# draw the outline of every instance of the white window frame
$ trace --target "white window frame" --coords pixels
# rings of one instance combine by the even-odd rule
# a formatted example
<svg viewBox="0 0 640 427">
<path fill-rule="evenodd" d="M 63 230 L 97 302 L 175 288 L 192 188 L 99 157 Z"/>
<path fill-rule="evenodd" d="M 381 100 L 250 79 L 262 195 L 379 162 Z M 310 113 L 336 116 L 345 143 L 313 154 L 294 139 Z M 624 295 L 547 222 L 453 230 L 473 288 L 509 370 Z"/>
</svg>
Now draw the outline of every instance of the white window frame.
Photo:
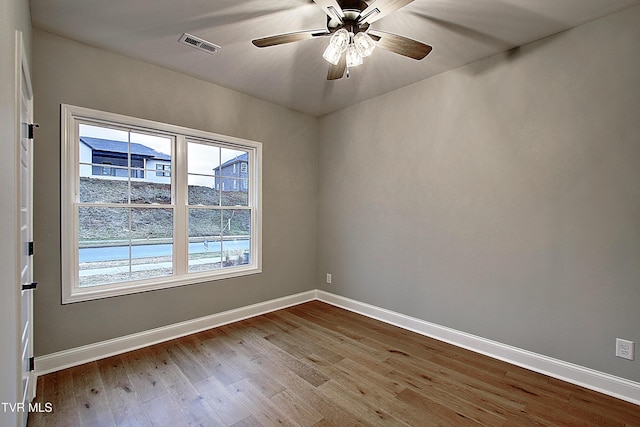
<svg viewBox="0 0 640 427">
<path fill-rule="evenodd" d="M 142 119 L 65 104 L 61 104 L 61 238 L 62 300 L 63 304 L 130 294 L 262 273 L 262 207 L 261 203 L 262 183 L 262 144 L 258 142 Z M 119 283 L 79 287 L 78 232 L 79 175 L 79 123 L 92 123 L 99 126 L 112 125 L 120 127 L 128 127 L 133 131 L 143 131 L 169 135 L 175 138 L 171 175 L 174 191 L 171 204 L 166 206 L 174 209 L 174 244 L 173 275 Z M 249 156 L 249 206 L 251 210 L 251 232 L 250 263 L 246 264 L 203 272 L 189 273 L 187 248 L 188 232 L 188 207 L 186 197 L 186 178 L 187 140 L 211 141 L 215 145 L 246 151 Z M 177 190 L 178 186 L 185 187 L 182 191 Z"/>
</svg>

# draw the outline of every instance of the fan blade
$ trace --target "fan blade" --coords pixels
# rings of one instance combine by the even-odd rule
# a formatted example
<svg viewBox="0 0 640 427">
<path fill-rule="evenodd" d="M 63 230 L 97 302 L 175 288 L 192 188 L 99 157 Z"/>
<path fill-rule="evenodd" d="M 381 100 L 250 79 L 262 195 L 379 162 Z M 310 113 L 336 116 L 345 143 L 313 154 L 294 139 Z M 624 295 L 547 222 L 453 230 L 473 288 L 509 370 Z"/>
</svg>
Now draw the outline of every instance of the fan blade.
<svg viewBox="0 0 640 427">
<path fill-rule="evenodd" d="M 370 24 L 384 17 L 414 1 L 415 0 L 378 0 L 374 2 L 361 13 L 361 18 L 360 22 Z"/>
<path fill-rule="evenodd" d="M 260 48 L 277 45 L 290 43 L 313 38 L 325 36 L 331 34 L 325 30 L 310 30 L 308 31 L 304 31 L 285 34 L 277 35 L 258 39 L 251 41 L 255 46 Z"/>
<path fill-rule="evenodd" d="M 376 43 L 376 46 L 394 53 L 418 60 L 420 60 L 427 56 L 432 50 L 432 46 L 417 41 L 409 38 L 386 32 L 376 31 L 376 33 L 380 33 L 380 35 L 374 34 L 371 32 L 368 33 Z"/>
<path fill-rule="evenodd" d="M 330 64 L 329 71 L 328 70 L 327 80 L 334 80 L 342 78 L 346 69 L 346 53 L 342 53 L 340 60 L 337 65 Z"/>
<path fill-rule="evenodd" d="M 344 15 L 341 7 L 336 0 L 313 0 L 317 5 L 321 7 L 326 14 L 331 18 L 335 18 L 341 22 Z"/>
</svg>

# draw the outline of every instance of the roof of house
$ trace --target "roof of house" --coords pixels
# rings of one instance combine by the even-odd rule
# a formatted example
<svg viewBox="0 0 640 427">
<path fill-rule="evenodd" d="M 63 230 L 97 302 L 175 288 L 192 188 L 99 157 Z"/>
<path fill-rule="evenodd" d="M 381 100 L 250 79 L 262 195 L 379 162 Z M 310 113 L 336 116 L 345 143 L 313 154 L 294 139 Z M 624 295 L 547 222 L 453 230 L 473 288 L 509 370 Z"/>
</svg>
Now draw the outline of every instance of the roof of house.
<svg viewBox="0 0 640 427">
<path fill-rule="evenodd" d="M 244 152 L 246 153 L 244 153 L 233 158 L 225 162 L 218 167 L 217 167 L 213 170 L 217 170 L 217 169 L 226 167 L 235 163 L 242 162 L 248 162 L 248 153 Z"/>
<path fill-rule="evenodd" d="M 123 153 L 128 153 L 130 148 L 131 154 L 154 159 L 170 161 L 171 159 L 170 155 L 165 154 L 139 143 L 130 143 L 122 141 L 118 141 L 89 137 L 81 137 L 79 140 L 94 150 L 106 152 Z"/>
</svg>

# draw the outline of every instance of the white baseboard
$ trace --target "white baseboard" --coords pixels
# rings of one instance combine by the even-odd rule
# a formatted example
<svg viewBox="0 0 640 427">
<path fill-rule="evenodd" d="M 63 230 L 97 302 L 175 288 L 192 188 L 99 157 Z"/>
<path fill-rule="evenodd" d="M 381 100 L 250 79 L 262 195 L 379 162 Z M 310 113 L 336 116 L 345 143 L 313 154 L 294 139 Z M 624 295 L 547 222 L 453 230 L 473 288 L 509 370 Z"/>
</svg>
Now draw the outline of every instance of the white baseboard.
<svg viewBox="0 0 640 427">
<path fill-rule="evenodd" d="M 459 331 L 351 299 L 318 290 L 317 299 L 341 308 L 351 311 L 442 341 L 549 376 L 636 404 L 640 406 L 640 383 L 636 382 L 518 348 Z"/>
<path fill-rule="evenodd" d="M 228 324 L 316 299 L 316 290 L 305 292 L 239 308 L 142 332 L 124 336 L 46 355 L 35 358 L 35 369 L 38 376 L 130 351 L 195 333 Z"/>
<path fill-rule="evenodd" d="M 640 405 L 640 383 L 632 381 L 511 346 L 459 331 L 368 304 L 319 290 L 313 290 L 196 319 L 63 351 L 35 358 L 36 375 L 41 375 L 177 338 L 306 302 L 314 300 L 318 300 L 442 341 L 534 371 L 618 398 L 635 404 Z"/>
</svg>

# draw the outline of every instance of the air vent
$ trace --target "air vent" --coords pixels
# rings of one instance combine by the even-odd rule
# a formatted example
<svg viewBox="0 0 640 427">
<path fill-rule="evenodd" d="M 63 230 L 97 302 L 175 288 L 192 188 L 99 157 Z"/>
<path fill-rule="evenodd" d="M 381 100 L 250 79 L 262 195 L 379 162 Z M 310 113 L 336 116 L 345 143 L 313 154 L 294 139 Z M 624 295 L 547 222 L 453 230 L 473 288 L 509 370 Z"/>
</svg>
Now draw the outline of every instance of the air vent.
<svg viewBox="0 0 640 427">
<path fill-rule="evenodd" d="M 219 51 L 221 47 L 200 38 L 194 36 L 187 33 L 183 33 L 179 40 L 179 42 L 189 46 L 193 47 L 209 54 L 213 54 Z"/>
</svg>

